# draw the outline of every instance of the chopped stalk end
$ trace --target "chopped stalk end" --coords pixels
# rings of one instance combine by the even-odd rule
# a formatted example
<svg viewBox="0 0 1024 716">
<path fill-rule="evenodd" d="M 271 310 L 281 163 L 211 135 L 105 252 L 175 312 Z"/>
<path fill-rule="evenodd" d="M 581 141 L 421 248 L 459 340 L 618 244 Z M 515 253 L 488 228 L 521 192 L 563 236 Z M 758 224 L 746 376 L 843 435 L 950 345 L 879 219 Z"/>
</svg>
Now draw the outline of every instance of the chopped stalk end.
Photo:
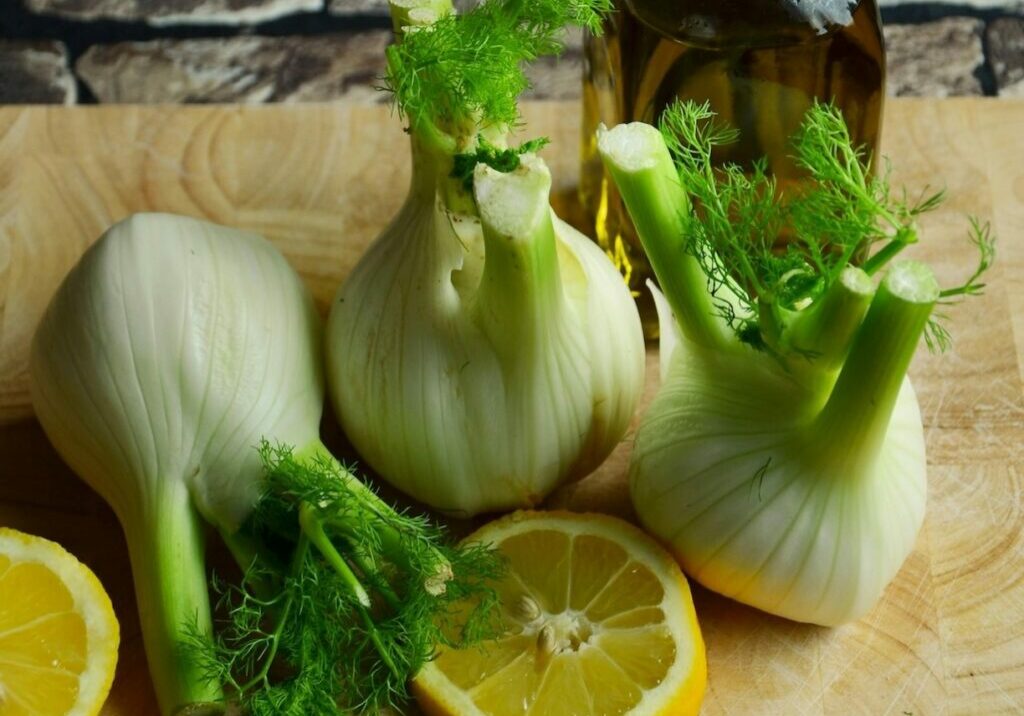
<svg viewBox="0 0 1024 716">
<path fill-rule="evenodd" d="M 921 304 L 933 304 L 939 299 L 940 288 L 932 270 L 925 264 L 910 260 L 904 260 L 892 264 L 883 282 L 885 289 L 894 296 L 907 302 Z"/>
<path fill-rule="evenodd" d="M 427 593 L 433 596 L 440 596 L 445 594 L 447 590 L 447 585 L 454 577 L 454 572 L 450 563 L 446 559 L 439 564 L 435 573 L 427 578 L 424 583 L 424 588 Z"/>
<path fill-rule="evenodd" d="M 409 29 L 417 29 L 431 25 L 440 18 L 453 12 L 451 0 L 389 0 L 389 7 L 394 33 L 399 40 Z"/>
<path fill-rule="evenodd" d="M 598 129 L 597 135 L 598 149 L 605 162 L 610 163 L 623 172 L 633 173 L 645 169 L 653 169 L 669 155 L 661 134 L 654 126 L 640 122 L 617 125 L 609 130 L 602 124 Z"/>
<path fill-rule="evenodd" d="M 503 173 L 484 164 L 478 164 L 474 172 L 474 192 L 482 224 L 498 235 L 511 240 L 527 239 L 537 231 L 543 221 L 549 221 L 550 208 L 548 199 L 551 183 L 550 173 L 545 163 L 532 153 L 521 156 L 519 167 L 511 172 Z"/>
<path fill-rule="evenodd" d="M 861 269 L 853 266 L 848 265 L 841 272 L 838 280 L 842 287 L 851 294 L 869 298 L 874 292 L 874 286 L 869 275 Z"/>
</svg>

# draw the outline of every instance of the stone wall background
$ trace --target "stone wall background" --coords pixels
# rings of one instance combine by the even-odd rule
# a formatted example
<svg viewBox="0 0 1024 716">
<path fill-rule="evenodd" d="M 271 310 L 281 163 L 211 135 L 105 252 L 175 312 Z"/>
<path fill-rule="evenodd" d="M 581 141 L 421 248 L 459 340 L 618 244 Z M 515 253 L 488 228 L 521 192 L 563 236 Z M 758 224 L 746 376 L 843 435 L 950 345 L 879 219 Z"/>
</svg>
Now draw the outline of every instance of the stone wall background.
<svg viewBox="0 0 1024 716">
<path fill-rule="evenodd" d="M 383 49 L 390 40 L 386 0 L 0 0 L 0 103 L 152 103 L 354 101 L 385 101 L 375 87 L 383 68 Z M 1024 96 L 1024 0 L 961 0 L 955 1 L 881 0 L 889 60 L 889 90 L 890 94 L 937 96 L 968 95 Z M 540 90 L 533 97 L 566 98 L 579 94 L 581 37 L 575 36 L 563 58 L 546 61 L 532 70 Z"/>
</svg>

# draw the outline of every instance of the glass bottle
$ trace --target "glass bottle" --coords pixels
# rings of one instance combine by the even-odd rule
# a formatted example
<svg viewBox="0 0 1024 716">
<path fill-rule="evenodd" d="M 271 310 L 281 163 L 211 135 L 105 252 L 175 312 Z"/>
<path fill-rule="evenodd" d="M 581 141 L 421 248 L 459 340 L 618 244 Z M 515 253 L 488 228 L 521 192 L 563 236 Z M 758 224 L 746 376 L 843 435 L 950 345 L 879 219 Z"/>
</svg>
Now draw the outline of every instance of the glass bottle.
<svg viewBox="0 0 1024 716">
<path fill-rule="evenodd" d="M 663 108 L 678 98 L 709 102 L 720 118 L 740 130 L 740 141 L 715 154 L 716 161 L 747 164 L 764 155 L 781 188 L 802 176 L 789 156 L 788 140 L 814 99 L 833 101 L 842 109 L 854 140 L 872 153 L 877 146 L 885 80 L 884 46 L 877 0 L 616 0 L 617 11 L 608 19 L 603 37 L 586 37 L 583 99 L 584 111 L 580 195 L 583 225 L 610 255 L 636 295 L 647 335 L 652 338 L 658 331 L 652 303 L 643 282 L 653 276 L 627 214 L 600 161 L 594 136 L 597 125 L 634 121 L 655 123 Z"/>
</svg>

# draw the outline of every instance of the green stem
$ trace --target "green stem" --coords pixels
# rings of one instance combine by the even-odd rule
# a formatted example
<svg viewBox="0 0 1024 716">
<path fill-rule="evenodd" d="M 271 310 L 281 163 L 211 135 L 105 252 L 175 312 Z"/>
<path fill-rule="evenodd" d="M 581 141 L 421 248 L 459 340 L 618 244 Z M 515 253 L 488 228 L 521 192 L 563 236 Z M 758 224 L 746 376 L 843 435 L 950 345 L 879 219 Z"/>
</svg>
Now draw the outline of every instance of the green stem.
<svg viewBox="0 0 1024 716">
<path fill-rule="evenodd" d="M 369 611 L 365 607 L 358 606 L 361 617 L 370 639 L 379 655 L 382 661 L 391 673 L 400 681 L 407 679 L 409 675 L 404 674 L 398 667 L 384 645 L 377 630 Z"/>
<path fill-rule="evenodd" d="M 284 574 L 286 566 L 266 544 L 262 539 L 243 528 L 231 534 L 222 529 L 219 531 L 223 541 L 228 548 L 240 570 L 244 573 L 258 560 L 268 567 L 273 574 Z M 247 585 L 252 592 L 261 599 L 269 600 L 276 594 L 281 587 L 280 583 L 269 577 L 260 579 L 256 579 L 250 576 Z"/>
<path fill-rule="evenodd" d="M 357 599 L 356 605 L 371 641 L 385 665 L 400 680 L 403 676 L 385 647 L 370 613 L 371 602 L 367 591 L 326 534 L 314 507 L 304 503 L 300 508 L 300 522 L 304 534 L 308 537 L 311 544 L 315 546 L 330 566 L 339 574 Z"/>
<path fill-rule="evenodd" d="M 891 239 L 881 249 L 876 252 L 863 263 L 861 267 L 869 276 L 873 276 L 890 261 L 907 247 L 909 244 L 897 239 Z"/>
<path fill-rule="evenodd" d="M 299 517 L 302 532 L 317 549 L 328 563 L 341 577 L 355 597 L 359 605 L 367 608 L 371 606 L 371 601 L 368 594 L 348 564 L 336 549 L 324 530 L 322 523 L 316 512 L 315 508 L 307 503 L 300 506 Z"/>
<path fill-rule="evenodd" d="M 287 625 L 294 602 L 294 590 L 289 590 L 284 603 L 278 614 L 274 616 L 275 624 L 270 646 L 263 658 L 260 671 L 251 678 L 247 683 L 240 686 L 239 691 L 243 694 L 262 684 L 269 686 L 268 677 L 279 648 L 280 637 Z M 291 563 L 290 572 L 291 578 L 296 578 L 300 573 L 309 550 L 309 541 L 305 534 L 300 534 L 299 540 L 293 553 Z"/>
<path fill-rule="evenodd" d="M 452 176 L 455 154 L 463 149 L 455 138 L 438 128 L 427 118 L 415 124 L 411 133 L 410 142 L 412 158 L 412 177 L 409 195 L 411 201 L 430 207 L 434 206 L 439 198 L 447 212 L 472 216 L 476 211 L 473 198 L 465 189 L 461 181 Z"/>
<path fill-rule="evenodd" d="M 227 547 L 239 568 L 244 572 L 251 566 L 262 553 L 261 546 L 253 536 L 241 530 L 230 532 L 220 528 L 219 533 L 223 542 Z"/>
<path fill-rule="evenodd" d="M 148 663 L 161 714 L 173 714 L 191 704 L 221 701 L 223 696 L 220 686 L 206 679 L 192 659 L 185 646 L 191 635 L 213 640 L 204 551 L 203 522 L 193 505 L 184 481 L 168 480 L 160 483 L 151 507 L 137 524 L 124 524 L 130 556 L 140 620 Z"/>
<path fill-rule="evenodd" d="M 348 539 L 349 547 L 348 556 L 365 578 L 370 581 L 370 587 L 379 593 L 392 611 L 397 612 L 401 607 L 401 603 L 397 594 L 386 581 L 377 568 L 358 552 L 354 544 L 355 539 Z M 328 520 L 327 523 L 333 526 L 339 525 L 344 535 L 355 537 L 353 528 L 345 523 Z"/>
<path fill-rule="evenodd" d="M 687 223 L 691 207 L 686 191 L 681 185 L 668 149 L 660 133 L 651 125 L 632 123 L 601 132 L 598 139 L 598 148 L 606 167 L 612 176 L 625 203 L 652 267 L 684 335 L 690 340 L 708 347 L 717 347 L 726 344 L 727 337 L 724 327 L 717 317 L 708 291 L 705 273 L 698 260 L 686 249 Z"/>
<path fill-rule="evenodd" d="M 885 266 L 909 245 L 916 243 L 917 239 L 916 231 L 911 228 L 901 226 L 894 237 L 887 242 L 883 247 L 865 261 L 861 267 L 867 275 L 872 276 Z"/>
<path fill-rule="evenodd" d="M 422 200 L 435 201 L 439 188 L 443 186 L 452 170 L 453 157 L 456 152 L 456 144 L 454 140 L 429 122 L 424 122 L 411 133 L 410 140 L 412 171 L 410 194 Z"/>
<path fill-rule="evenodd" d="M 919 262 L 903 261 L 893 265 L 871 303 L 867 314 L 854 339 L 853 344 L 830 396 L 818 418 L 816 435 L 828 435 L 828 444 L 842 449 L 852 456 L 873 456 L 881 446 L 905 376 L 939 293 L 938 285 L 931 270 Z"/>
<path fill-rule="evenodd" d="M 809 357 L 816 368 L 824 370 L 832 370 L 838 367 L 846 356 L 853 338 L 862 322 L 870 304 L 874 290 L 871 280 L 863 270 L 848 265 L 825 294 L 812 306 L 796 314 L 783 338 L 789 350 Z"/>
<path fill-rule="evenodd" d="M 484 165 L 478 166 L 474 184 L 474 193 L 482 226 L 485 245 L 484 268 L 474 305 L 475 319 L 503 361 L 513 361 L 534 356 L 530 346 L 540 345 L 546 338 L 545 331 L 552 325 L 557 326 L 563 298 L 556 243 L 549 201 L 551 178 L 546 166 L 537 158 L 524 157 L 519 169 L 509 173 L 502 173 Z"/>
<path fill-rule="evenodd" d="M 333 462 L 343 476 L 354 497 L 360 502 L 359 507 L 367 511 L 367 516 L 355 515 L 349 519 L 360 520 L 360 524 L 349 524 L 346 517 L 334 515 L 326 515 L 327 522 L 355 538 L 370 524 L 374 530 L 384 556 L 399 569 L 410 571 L 412 567 L 407 550 L 410 537 L 395 527 L 390 517 L 394 516 L 394 510 L 360 480 L 343 467 L 319 440 L 293 456 L 300 462 L 306 461 L 325 460 Z M 446 557 L 435 547 L 431 547 L 436 567 L 432 574 L 424 575 L 425 589 L 432 594 L 444 593 L 444 583 L 452 577 L 451 567 Z"/>
<path fill-rule="evenodd" d="M 778 355 L 783 353 L 783 335 L 796 312 L 782 307 L 771 297 L 758 300 L 758 324 L 762 338 L 767 346 Z"/>
</svg>

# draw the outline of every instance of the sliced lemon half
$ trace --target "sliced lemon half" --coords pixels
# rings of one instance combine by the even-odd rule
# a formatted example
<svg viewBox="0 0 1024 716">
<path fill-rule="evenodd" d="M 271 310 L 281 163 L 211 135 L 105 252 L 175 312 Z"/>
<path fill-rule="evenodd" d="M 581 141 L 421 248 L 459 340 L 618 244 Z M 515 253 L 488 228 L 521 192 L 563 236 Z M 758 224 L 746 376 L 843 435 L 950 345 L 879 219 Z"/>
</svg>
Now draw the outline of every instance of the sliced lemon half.
<svg viewBox="0 0 1024 716">
<path fill-rule="evenodd" d="M 100 711 L 112 684 L 117 658 L 119 627 L 109 598 L 99 581 L 89 569 L 55 542 L 0 527 L 0 716 L 93 716 Z"/>
<path fill-rule="evenodd" d="M 431 716 L 644 716 L 657 714 L 681 716 L 698 713 L 706 685 L 705 651 L 688 585 L 676 562 L 656 542 L 635 527 L 613 517 L 558 512 L 520 512 L 487 525 L 468 539 L 494 545 L 508 560 L 508 573 L 497 589 L 508 628 L 501 638 L 462 650 L 443 648 L 415 679 L 412 688 L 423 710 Z"/>
</svg>

